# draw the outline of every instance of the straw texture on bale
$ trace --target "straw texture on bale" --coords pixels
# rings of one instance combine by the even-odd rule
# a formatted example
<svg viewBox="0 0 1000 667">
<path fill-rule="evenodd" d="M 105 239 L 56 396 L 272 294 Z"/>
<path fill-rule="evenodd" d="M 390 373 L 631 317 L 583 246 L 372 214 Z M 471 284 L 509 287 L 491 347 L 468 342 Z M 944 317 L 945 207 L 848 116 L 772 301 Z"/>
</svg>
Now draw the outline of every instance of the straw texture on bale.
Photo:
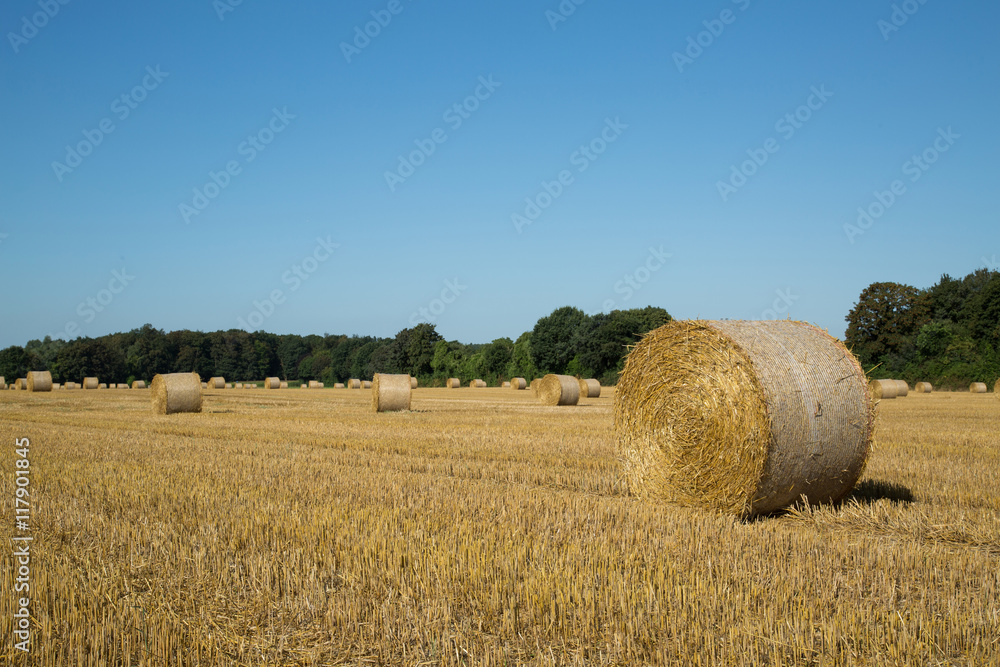
<svg viewBox="0 0 1000 667">
<path fill-rule="evenodd" d="M 361 388 L 364 389 L 370 389 L 372 386 L 372 381 L 362 380 L 361 383 Z"/>
<path fill-rule="evenodd" d="M 416 389 L 418 386 L 418 381 L 416 377 L 410 376 L 410 385 L 411 389 Z"/>
<path fill-rule="evenodd" d="M 57 390 L 61 389 L 61 384 L 59 383 L 53 383 L 52 388 L 52 390 Z"/>
<path fill-rule="evenodd" d="M 914 387 L 914 391 L 917 393 L 930 393 L 934 390 L 930 382 L 917 382 Z"/>
<path fill-rule="evenodd" d="M 5 378 L 4 376 L 0 376 L 0 388 L 6 388 L 6 383 Z"/>
<path fill-rule="evenodd" d="M 82 384 L 82 388 L 86 390 L 95 389 L 99 388 L 99 379 L 96 377 L 85 377 Z"/>
<path fill-rule="evenodd" d="M 279 383 L 279 389 L 286 389 L 288 388 L 288 384 L 286 381 L 282 381 L 280 382 Z"/>
<path fill-rule="evenodd" d="M 18 378 L 16 382 L 16 388 L 19 390 L 27 390 L 27 378 Z"/>
<path fill-rule="evenodd" d="M 543 377 L 538 385 L 537 396 L 542 404 L 553 406 L 577 405 L 580 397 L 580 384 L 575 377 L 564 375 L 548 374 Z"/>
<path fill-rule="evenodd" d="M 537 397 L 538 393 L 538 388 L 541 382 L 542 378 L 534 378 L 529 385 L 533 395 Z"/>
<path fill-rule="evenodd" d="M 372 383 L 372 407 L 375 412 L 406 411 L 410 410 L 412 385 L 408 374 L 389 374 L 375 373 Z"/>
<path fill-rule="evenodd" d="M 202 382 L 201 384 L 201 388 L 203 389 L 207 389 L 208 387 L 208 383 L 206 382 Z"/>
<path fill-rule="evenodd" d="M 459 378 L 449 378 L 446 382 L 446 388 L 452 389 L 453 388 L 461 388 L 461 382 Z"/>
<path fill-rule="evenodd" d="M 276 377 L 267 377 L 264 382 L 264 389 L 279 389 L 281 384 L 280 378 Z"/>
<path fill-rule="evenodd" d="M 525 378 L 519 377 L 514 377 L 510 382 L 510 388 L 514 390 L 524 390 L 527 385 Z"/>
<path fill-rule="evenodd" d="M 982 382 L 974 382 L 970 384 L 969 391 L 972 393 L 988 393 L 988 388 L 986 384 Z"/>
<path fill-rule="evenodd" d="M 150 387 L 153 412 L 157 414 L 192 413 L 202 412 L 202 384 L 198 373 L 185 373 L 159 374 L 154 376 Z"/>
<path fill-rule="evenodd" d="M 907 396 L 909 391 L 909 387 L 906 381 L 900 380 L 896 380 L 897 390 L 896 397 L 903 397 Z"/>
<path fill-rule="evenodd" d="M 135 380 L 132 384 L 132 389 L 144 389 L 146 388 L 146 384 L 144 381 L 140 380 Z"/>
<path fill-rule="evenodd" d="M 52 379 L 50 371 L 35 371 L 27 373 L 26 382 L 26 389 L 30 392 L 48 392 L 52 391 Z"/>
<path fill-rule="evenodd" d="M 345 388 L 345 387 L 344 383 L 335 383 L 334 386 L 335 389 L 341 389 Z"/>
<path fill-rule="evenodd" d="M 994 387 L 994 392 L 998 399 L 999 397 L 1000 399 L 1000 379 L 998 379 L 995 384 Z"/>
<path fill-rule="evenodd" d="M 226 383 L 224 377 L 220 376 L 216 376 L 209 379 L 208 383 L 208 389 L 222 389 L 226 388 Z"/>
<path fill-rule="evenodd" d="M 897 385 L 895 380 L 889 380 L 871 380 L 870 385 L 871 397 L 877 400 L 890 399 L 897 397 Z"/>
<path fill-rule="evenodd" d="M 579 379 L 580 391 L 580 398 L 595 398 L 600 397 L 601 391 L 601 386 L 598 380 L 594 379 Z"/>
<path fill-rule="evenodd" d="M 347 388 L 352 389 L 361 389 L 361 379 L 349 379 L 347 384 Z"/>
<path fill-rule="evenodd" d="M 235 383 L 235 385 L 234 385 L 236 389 L 241 389 L 243 388 L 243 384 L 241 383 Z"/>
<path fill-rule="evenodd" d="M 615 402 L 615 428 L 626 479 L 634 493 L 743 516 L 766 514 L 788 506 L 804 495 L 812 502 L 837 501 L 849 493 L 862 474 L 871 448 L 875 410 L 863 369 L 843 344 L 823 331 L 804 322 L 780 321 L 674 321 L 647 334 L 629 353 L 617 386 Z"/>
</svg>

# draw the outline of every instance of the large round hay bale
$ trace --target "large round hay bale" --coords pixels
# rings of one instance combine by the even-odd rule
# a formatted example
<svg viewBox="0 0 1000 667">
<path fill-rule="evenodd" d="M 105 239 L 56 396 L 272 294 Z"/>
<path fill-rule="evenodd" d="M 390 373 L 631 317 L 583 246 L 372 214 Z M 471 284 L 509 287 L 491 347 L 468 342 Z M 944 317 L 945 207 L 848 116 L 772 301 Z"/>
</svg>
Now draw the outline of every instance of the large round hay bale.
<svg viewBox="0 0 1000 667">
<path fill-rule="evenodd" d="M 410 385 L 411 389 L 416 389 L 418 386 L 418 380 L 416 377 L 410 376 Z"/>
<path fill-rule="evenodd" d="M 516 377 L 511 379 L 510 384 L 510 388 L 514 390 L 524 390 L 527 385 L 525 378 L 520 377 Z"/>
<path fill-rule="evenodd" d="M 580 390 L 580 398 L 596 398 L 600 396 L 601 390 L 601 386 L 598 380 L 594 379 L 581 379 L 578 381 Z"/>
<path fill-rule="evenodd" d="M 264 389 L 279 389 L 281 384 L 280 378 L 276 377 L 267 377 L 264 382 Z"/>
<path fill-rule="evenodd" d="M 649 333 L 630 351 L 616 389 L 615 428 L 626 479 L 634 493 L 745 516 L 770 513 L 794 503 L 804 495 L 812 502 L 837 501 L 850 492 L 862 473 L 871 447 L 875 410 L 862 367 L 842 343 L 816 327 L 799 321 L 674 321 Z"/>
<path fill-rule="evenodd" d="M 279 389 L 287 389 L 288 385 L 287 381 L 283 381 L 279 382 Z"/>
<path fill-rule="evenodd" d="M 580 386 L 578 381 L 574 376 L 549 374 L 543 377 L 538 385 L 537 396 L 542 404 L 553 406 L 577 405 L 580 397 Z"/>
<path fill-rule="evenodd" d="M 217 376 L 209 379 L 208 384 L 208 389 L 222 389 L 226 388 L 225 378 L 221 376 Z"/>
<path fill-rule="evenodd" d="M 872 397 L 877 400 L 896 398 L 897 386 L 895 380 L 883 379 L 885 380 L 872 380 L 870 383 L 870 389 Z"/>
<path fill-rule="evenodd" d="M 982 382 L 974 382 L 970 384 L 969 389 L 970 393 L 988 393 L 988 388 L 986 384 Z"/>
<path fill-rule="evenodd" d="M 909 390 L 909 386 L 905 381 L 901 380 L 897 380 L 895 381 L 897 388 L 896 397 L 904 397 L 908 395 Z"/>
<path fill-rule="evenodd" d="M 146 388 L 146 384 L 144 381 L 140 380 L 135 380 L 132 384 L 132 389 L 144 389 Z"/>
<path fill-rule="evenodd" d="M 26 382 L 26 389 L 30 392 L 48 392 L 52 391 L 52 379 L 50 371 L 35 371 L 27 373 Z"/>
<path fill-rule="evenodd" d="M 406 411 L 410 410 L 412 389 L 409 374 L 389 374 L 375 373 L 371 386 L 372 396 L 372 405 L 375 412 Z"/>
<path fill-rule="evenodd" d="M 917 382 L 914 387 L 914 391 L 917 393 L 932 393 L 933 389 L 932 383 L 926 382 Z"/>
<path fill-rule="evenodd" d="M 202 406 L 202 384 L 198 373 L 185 373 L 158 374 L 154 376 L 150 387 L 153 412 L 157 414 L 167 414 L 197 412 L 201 412 Z"/>
<path fill-rule="evenodd" d="M 335 389 L 341 389 L 345 388 L 345 384 L 343 383 L 335 383 L 334 386 Z"/>
<path fill-rule="evenodd" d="M 364 389 L 370 389 L 372 386 L 372 381 L 362 380 L 361 383 L 361 388 Z"/>
<path fill-rule="evenodd" d="M 362 385 L 360 379 L 349 379 L 347 384 L 347 388 L 352 389 L 361 389 Z"/>
<path fill-rule="evenodd" d="M 450 389 L 455 388 L 461 388 L 461 382 L 459 378 L 449 378 L 446 382 L 446 387 Z"/>
<path fill-rule="evenodd" d="M 99 379 L 96 377 L 84 377 L 82 384 L 82 388 L 85 390 L 97 389 L 99 386 Z"/>
</svg>

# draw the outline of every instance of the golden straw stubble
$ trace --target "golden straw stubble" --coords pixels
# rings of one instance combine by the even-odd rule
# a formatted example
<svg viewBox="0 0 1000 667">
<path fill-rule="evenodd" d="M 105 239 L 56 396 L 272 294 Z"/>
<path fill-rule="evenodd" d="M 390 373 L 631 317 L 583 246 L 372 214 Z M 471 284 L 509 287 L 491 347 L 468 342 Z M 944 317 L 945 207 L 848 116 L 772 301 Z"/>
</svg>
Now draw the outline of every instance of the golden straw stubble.
<svg viewBox="0 0 1000 667">
<path fill-rule="evenodd" d="M 712 509 L 744 517 L 773 512 L 807 496 L 811 502 L 837 501 L 851 491 L 864 469 L 873 438 L 874 406 L 862 368 L 853 355 L 837 340 L 809 324 L 791 321 L 674 321 L 647 334 L 629 353 L 617 386 L 614 411 L 617 443 L 626 479 L 635 494 Z"/>
<path fill-rule="evenodd" d="M 152 408 L 154 413 L 164 415 L 169 414 L 190 412 L 195 413 L 201 412 L 202 406 L 202 390 L 200 376 L 196 373 L 184 373 L 158 374 L 154 376 L 150 386 Z"/>
<path fill-rule="evenodd" d="M 549 374 L 544 376 L 538 386 L 537 396 L 543 405 L 560 406 L 577 405 L 580 397 L 580 384 L 575 377 L 565 375 Z"/>
<path fill-rule="evenodd" d="M 372 407 L 375 412 L 406 411 L 410 410 L 412 388 L 409 374 L 390 374 L 376 373 L 373 378 L 371 389 L 372 393 Z"/>
</svg>

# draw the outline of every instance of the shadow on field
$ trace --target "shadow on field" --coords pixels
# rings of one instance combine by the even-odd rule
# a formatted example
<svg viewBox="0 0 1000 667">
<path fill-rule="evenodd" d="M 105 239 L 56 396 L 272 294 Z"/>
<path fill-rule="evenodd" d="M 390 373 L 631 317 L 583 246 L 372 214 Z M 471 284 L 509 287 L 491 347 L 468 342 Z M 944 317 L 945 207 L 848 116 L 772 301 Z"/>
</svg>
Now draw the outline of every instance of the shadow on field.
<svg viewBox="0 0 1000 667">
<path fill-rule="evenodd" d="M 895 503 L 912 503 L 914 499 L 912 492 L 908 487 L 879 480 L 868 479 L 859 483 L 852 492 L 841 502 L 847 502 L 853 500 L 861 504 L 869 505 L 881 500 L 889 500 Z"/>
</svg>

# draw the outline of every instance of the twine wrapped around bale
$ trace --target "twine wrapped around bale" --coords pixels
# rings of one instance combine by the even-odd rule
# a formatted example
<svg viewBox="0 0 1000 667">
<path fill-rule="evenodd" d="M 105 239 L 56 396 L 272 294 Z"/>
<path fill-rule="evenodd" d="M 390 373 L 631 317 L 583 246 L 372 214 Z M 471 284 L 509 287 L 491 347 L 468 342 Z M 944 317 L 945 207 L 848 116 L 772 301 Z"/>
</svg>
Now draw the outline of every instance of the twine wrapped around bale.
<svg viewBox="0 0 1000 667">
<path fill-rule="evenodd" d="M 279 389 L 281 384 L 280 378 L 276 377 L 267 377 L 264 382 L 264 389 Z"/>
<path fill-rule="evenodd" d="M 99 379 L 96 377 L 84 377 L 82 384 L 82 388 L 85 390 L 98 389 L 99 387 Z"/>
<path fill-rule="evenodd" d="M 982 382 L 974 382 L 970 384 L 969 389 L 970 393 L 988 393 L 988 388 L 986 384 Z"/>
<path fill-rule="evenodd" d="M 452 389 L 461 387 L 461 382 L 459 378 L 449 378 L 446 382 L 446 388 Z"/>
<path fill-rule="evenodd" d="M 288 385 L 287 381 L 280 381 L 279 384 L 279 389 L 287 389 Z"/>
<path fill-rule="evenodd" d="M 616 389 L 615 428 L 626 479 L 635 493 L 689 505 L 702 506 L 745 517 L 777 511 L 805 496 L 812 502 L 836 501 L 848 494 L 862 474 L 871 447 L 875 410 L 862 367 L 841 342 L 806 322 L 780 321 L 674 321 L 647 334 L 629 354 Z"/>
<path fill-rule="evenodd" d="M 209 379 L 208 384 L 208 389 L 222 389 L 226 388 L 225 378 L 221 376 L 217 376 Z"/>
<path fill-rule="evenodd" d="M 142 380 L 135 380 L 132 384 L 132 389 L 145 389 L 146 387 L 146 383 Z"/>
<path fill-rule="evenodd" d="M 410 410 L 412 388 L 409 374 L 389 374 L 375 373 L 371 386 L 372 396 L 372 406 L 375 412 L 406 411 Z"/>
<path fill-rule="evenodd" d="M 877 400 L 890 399 L 897 397 L 897 385 L 895 380 L 871 380 L 870 385 L 871 397 Z"/>
<path fill-rule="evenodd" d="M 537 389 L 537 396 L 542 404 L 553 406 L 577 405 L 580 397 L 580 384 L 575 377 L 565 375 L 547 374 L 541 380 Z"/>
<path fill-rule="evenodd" d="M 178 413 L 194 413 L 201 412 L 202 406 L 202 384 L 198 373 L 184 373 L 158 374 L 154 376 L 150 387 L 152 408 L 154 413 L 163 415 Z"/>
<path fill-rule="evenodd" d="M 26 382 L 26 389 L 30 392 L 48 392 L 52 391 L 52 379 L 50 371 L 35 371 L 27 373 Z"/>
<path fill-rule="evenodd" d="M 362 380 L 361 383 L 361 388 L 364 389 L 370 389 L 372 386 L 372 381 Z"/>
<path fill-rule="evenodd" d="M 917 382 L 914 387 L 914 391 L 917 393 L 932 393 L 933 389 L 931 383 L 927 382 Z"/>
<path fill-rule="evenodd" d="M 362 389 L 361 379 L 349 379 L 347 384 L 347 388 L 352 389 Z"/>
<path fill-rule="evenodd" d="M 905 381 L 901 380 L 896 380 L 897 389 L 896 396 L 899 397 L 904 397 L 908 395 L 909 390 L 909 386 Z"/>
<path fill-rule="evenodd" d="M 511 378 L 510 385 L 511 390 L 524 390 L 527 385 L 525 378 L 520 377 Z"/>
<path fill-rule="evenodd" d="M 345 387 L 344 383 L 335 383 L 334 386 L 335 389 L 341 389 L 345 388 Z"/>
<path fill-rule="evenodd" d="M 598 380 L 594 379 L 579 379 L 580 394 L 580 398 L 596 398 L 600 397 L 601 391 L 601 386 Z"/>
</svg>

